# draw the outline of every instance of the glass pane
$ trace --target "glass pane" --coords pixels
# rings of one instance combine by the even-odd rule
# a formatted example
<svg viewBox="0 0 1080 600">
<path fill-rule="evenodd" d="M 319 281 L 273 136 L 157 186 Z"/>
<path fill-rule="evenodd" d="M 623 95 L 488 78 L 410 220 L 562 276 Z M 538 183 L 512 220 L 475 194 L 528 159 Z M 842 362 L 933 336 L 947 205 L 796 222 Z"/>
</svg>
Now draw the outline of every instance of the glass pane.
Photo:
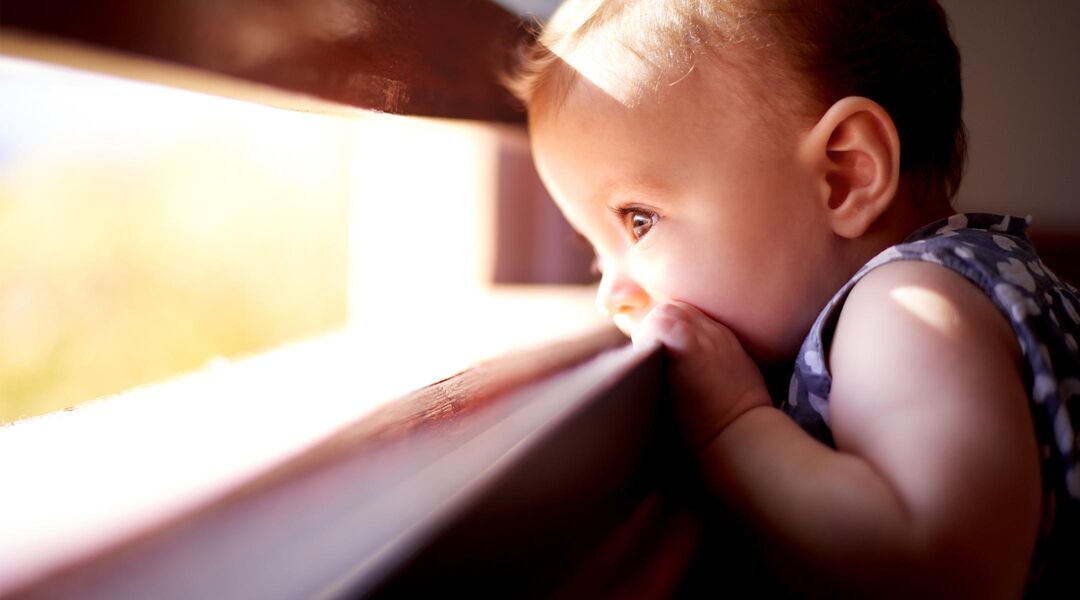
<svg viewBox="0 0 1080 600">
<path fill-rule="evenodd" d="M 351 125 L 346 119 L 293 112 L 0 56 L 0 340 L 0 423 L 32 416 L 196 369 L 216 359 L 243 356 L 346 325 L 348 203 L 350 180 Z"/>
</svg>

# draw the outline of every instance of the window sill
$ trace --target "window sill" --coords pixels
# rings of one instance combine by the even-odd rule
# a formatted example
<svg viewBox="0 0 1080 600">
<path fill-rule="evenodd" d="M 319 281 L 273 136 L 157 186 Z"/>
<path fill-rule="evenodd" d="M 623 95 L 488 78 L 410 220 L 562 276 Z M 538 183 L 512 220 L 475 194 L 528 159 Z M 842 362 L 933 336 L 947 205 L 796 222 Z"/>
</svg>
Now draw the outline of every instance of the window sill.
<svg viewBox="0 0 1080 600">
<path fill-rule="evenodd" d="M 5 469 L 5 509 L 0 515 L 0 595 L 59 568 L 87 559 L 194 511 L 252 481 L 272 467 L 307 452 L 347 424 L 360 422 L 393 399 L 509 350 L 544 344 L 598 325 L 589 288 L 503 288 L 471 297 L 454 321 L 439 320 L 438 314 L 416 320 L 408 336 L 389 326 L 383 331 L 342 331 L 242 360 L 213 362 L 202 371 L 53 414 L 0 428 L 0 454 L 14 458 Z M 468 335 L 484 322 L 489 335 Z"/>
</svg>

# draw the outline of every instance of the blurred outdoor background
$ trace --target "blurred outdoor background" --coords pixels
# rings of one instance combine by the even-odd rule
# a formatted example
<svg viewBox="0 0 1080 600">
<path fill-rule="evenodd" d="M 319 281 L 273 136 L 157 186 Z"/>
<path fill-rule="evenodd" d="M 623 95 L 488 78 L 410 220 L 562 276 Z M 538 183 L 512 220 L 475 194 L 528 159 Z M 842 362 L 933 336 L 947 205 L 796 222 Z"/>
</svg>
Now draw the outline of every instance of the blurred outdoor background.
<svg viewBox="0 0 1080 600">
<path fill-rule="evenodd" d="M 399 116 L 357 110 L 302 112 L 0 55 L 0 425 L 130 390 L 293 348 L 285 368 L 250 376 L 243 385 L 269 403 L 265 382 L 277 381 L 275 397 L 310 416 L 323 408 L 349 414 L 440 379 L 496 354 L 575 333 L 600 321 L 592 300 L 591 252 L 566 225 L 534 174 L 525 129 L 519 125 Z M 238 406 L 236 393 L 221 385 L 201 405 Z"/>
<path fill-rule="evenodd" d="M 346 318 L 347 250 L 351 130 L 345 119 L 289 111 L 0 56 L 0 423 L 8 423 L 202 367 L 214 359 L 239 357 L 344 326 Z"/>
</svg>

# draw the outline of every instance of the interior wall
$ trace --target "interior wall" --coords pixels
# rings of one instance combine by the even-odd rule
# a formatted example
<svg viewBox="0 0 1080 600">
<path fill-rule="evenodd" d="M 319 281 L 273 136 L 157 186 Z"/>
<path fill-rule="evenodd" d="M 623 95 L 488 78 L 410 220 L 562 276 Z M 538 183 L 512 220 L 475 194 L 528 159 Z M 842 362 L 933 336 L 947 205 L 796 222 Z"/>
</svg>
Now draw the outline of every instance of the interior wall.
<svg viewBox="0 0 1080 600">
<path fill-rule="evenodd" d="M 984 210 L 1034 216 L 1033 227 L 1044 231 L 1080 231 L 1080 205 L 1077 200 L 1080 183 L 1080 73 L 1077 63 L 1080 52 L 1080 3 L 1069 0 L 1031 0 L 1023 3 L 1012 0 L 940 0 L 953 21 L 954 35 L 964 57 L 965 117 L 969 130 L 970 162 L 956 205 L 963 210 Z"/>
</svg>

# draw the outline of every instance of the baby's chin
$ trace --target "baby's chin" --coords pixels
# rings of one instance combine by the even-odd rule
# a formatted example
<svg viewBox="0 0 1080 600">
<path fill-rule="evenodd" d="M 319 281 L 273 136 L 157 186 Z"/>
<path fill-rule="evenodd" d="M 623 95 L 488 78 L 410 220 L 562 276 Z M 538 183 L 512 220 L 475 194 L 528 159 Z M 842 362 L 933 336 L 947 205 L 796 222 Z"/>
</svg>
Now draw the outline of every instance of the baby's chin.
<svg viewBox="0 0 1080 600">
<path fill-rule="evenodd" d="M 756 332 L 744 332 L 734 331 L 747 354 L 759 365 L 773 365 L 777 366 L 790 363 L 794 360 L 802 344 L 804 336 L 796 335 L 755 335 Z"/>
</svg>

